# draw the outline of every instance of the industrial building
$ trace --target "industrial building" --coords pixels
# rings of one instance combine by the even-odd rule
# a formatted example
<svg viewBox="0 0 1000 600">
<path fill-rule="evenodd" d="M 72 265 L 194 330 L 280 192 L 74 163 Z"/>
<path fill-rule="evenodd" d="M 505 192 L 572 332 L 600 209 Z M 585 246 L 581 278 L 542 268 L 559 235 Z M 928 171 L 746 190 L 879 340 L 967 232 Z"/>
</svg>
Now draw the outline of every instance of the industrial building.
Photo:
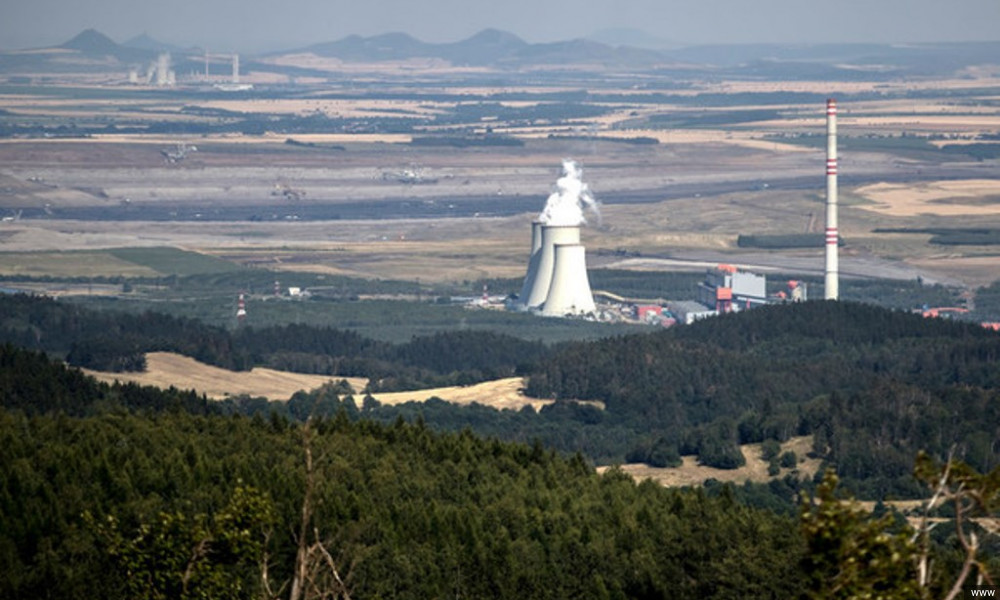
<svg viewBox="0 0 1000 600">
<path fill-rule="evenodd" d="M 726 313 L 768 304 L 766 288 L 766 276 L 739 270 L 734 265 L 721 264 L 706 273 L 706 279 L 698 287 L 698 301 L 707 307 L 713 308 L 718 313 Z"/>
<path fill-rule="evenodd" d="M 668 308 L 673 315 L 675 315 L 678 323 L 686 324 L 690 324 L 697 320 L 717 315 L 717 310 L 706 308 L 706 306 L 698 302 L 690 301 L 673 301 L 668 303 Z"/>
</svg>

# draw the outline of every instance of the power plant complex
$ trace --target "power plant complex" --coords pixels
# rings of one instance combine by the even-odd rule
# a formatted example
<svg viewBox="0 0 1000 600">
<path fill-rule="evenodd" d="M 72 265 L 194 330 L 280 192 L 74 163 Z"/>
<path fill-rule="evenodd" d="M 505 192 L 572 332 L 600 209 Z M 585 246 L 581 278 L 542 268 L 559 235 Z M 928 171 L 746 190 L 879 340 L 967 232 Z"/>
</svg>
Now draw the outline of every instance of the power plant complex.
<svg viewBox="0 0 1000 600">
<path fill-rule="evenodd" d="M 583 182 L 581 169 L 572 160 L 563 160 L 563 176 L 558 179 L 555 192 L 550 195 L 543 210 L 532 223 L 531 249 L 525 278 L 519 296 L 508 305 L 515 309 L 552 317 L 582 316 L 596 316 L 598 311 L 587 273 L 585 248 L 581 241 L 581 226 L 586 223 L 583 211 L 588 208 L 599 216 L 598 205 Z M 742 270 L 730 265 L 721 265 L 707 272 L 705 281 L 697 287 L 697 302 L 678 302 L 674 311 L 683 323 L 705 316 L 748 309 L 775 301 L 802 301 L 807 299 L 806 285 L 798 281 L 789 281 L 787 290 L 781 290 L 772 296 L 767 295 L 765 276 Z M 824 285 L 824 299 L 835 300 L 839 298 L 837 187 L 838 164 L 837 153 L 837 105 L 835 99 L 828 99 L 826 106 L 827 149 L 826 158 L 826 211 Z"/>
</svg>

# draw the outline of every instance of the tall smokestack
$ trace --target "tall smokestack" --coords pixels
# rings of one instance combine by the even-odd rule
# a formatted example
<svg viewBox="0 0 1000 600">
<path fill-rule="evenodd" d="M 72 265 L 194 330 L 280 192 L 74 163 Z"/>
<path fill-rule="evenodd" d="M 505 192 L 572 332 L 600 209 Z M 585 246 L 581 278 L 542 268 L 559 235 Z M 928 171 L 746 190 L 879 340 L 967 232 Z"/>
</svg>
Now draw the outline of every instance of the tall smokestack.
<svg viewBox="0 0 1000 600">
<path fill-rule="evenodd" d="M 827 149 L 826 172 L 826 214 L 825 247 L 826 251 L 825 260 L 825 300 L 837 300 L 839 296 L 839 282 L 838 243 L 839 239 L 837 205 L 837 178 L 838 172 L 837 149 L 837 106 L 835 99 L 827 99 Z"/>
<path fill-rule="evenodd" d="M 596 309 L 586 268 L 585 249 L 582 244 L 557 244 L 554 248 L 554 263 L 547 296 L 540 310 L 542 315 L 549 316 L 582 315 L 595 312 Z"/>
<path fill-rule="evenodd" d="M 234 54 L 232 58 L 232 83 L 238 84 L 240 80 L 239 69 L 239 54 Z"/>
</svg>

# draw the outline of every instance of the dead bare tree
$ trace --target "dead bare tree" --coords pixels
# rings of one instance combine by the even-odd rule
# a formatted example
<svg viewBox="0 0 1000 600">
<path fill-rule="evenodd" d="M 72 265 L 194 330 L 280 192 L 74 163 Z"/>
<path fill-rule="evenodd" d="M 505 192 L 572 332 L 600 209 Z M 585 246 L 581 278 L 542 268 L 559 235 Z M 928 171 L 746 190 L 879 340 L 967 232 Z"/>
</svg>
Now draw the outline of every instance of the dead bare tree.
<svg viewBox="0 0 1000 600">
<path fill-rule="evenodd" d="M 980 474 L 963 462 L 954 460 L 952 451 L 944 465 L 938 466 L 928 455 L 921 453 L 917 458 L 916 475 L 933 489 L 933 495 L 925 506 L 920 526 L 916 534 L 921 539 L 921 548 L 918 558 L 918 573 L 920 586 L 926 588 L 930 582 L 929 554 L 930 550 L 929 534 L 934 525 L 930 516 L 932 511 L 948 502 L 953 504 L 956 535 L 964 554 L 962 567 L 944 600 L 953 600 L 961 594 L 967 580 L 975 573 L 975 585 L 995 585 L 994 580 L 979 555 L 981 546 L 975 519 L 987 517 L 1000 508 L 1000 466 L 985 474 Z"/>
<path fill-rule="evenodd" d="M 321 600 L 342 598 L 350 600 L 349 590 L 338 572 L 334 559 L 327 549 L 313 520 L 316 480 L 317 475 L 313 458 L 312 445 L 313 432 L 310 417 L 302 428 L 302 436 L 305 458 L 305 489 L 301 511 L 301 520 L 297 540 L 298 544 L 289 600 Z M 313 543 L 309 543 L 310 528 L 313 535 Z"/>
</svg>

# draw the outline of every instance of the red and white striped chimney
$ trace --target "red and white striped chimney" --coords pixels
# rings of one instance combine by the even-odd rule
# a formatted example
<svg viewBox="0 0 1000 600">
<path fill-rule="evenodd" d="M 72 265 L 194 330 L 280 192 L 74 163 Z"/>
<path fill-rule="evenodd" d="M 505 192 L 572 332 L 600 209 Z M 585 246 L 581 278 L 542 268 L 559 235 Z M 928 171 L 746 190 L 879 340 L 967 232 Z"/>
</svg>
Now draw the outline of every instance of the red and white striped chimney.
<svg viewBox="0 0 1000 600">
<path fill-rule="evenodd" d="M 838 171 L 837 148 L 837 106 L 835 99 L 827 99 L 827 148 L 826 171 L 826 219 L 825 242 L 825 300 L 837 300 L 839 296 L 839 280 L 838 245 L 839 239 L 837 205 L 837 179 Z"/>
<path fill-rule="evenodd" d="M 243 292 L 238 296 L 237 311 L 236 315 L 239 323 L 242 324 L 245 319 L 247 315 L 245 300 Z"/>
</svg>

